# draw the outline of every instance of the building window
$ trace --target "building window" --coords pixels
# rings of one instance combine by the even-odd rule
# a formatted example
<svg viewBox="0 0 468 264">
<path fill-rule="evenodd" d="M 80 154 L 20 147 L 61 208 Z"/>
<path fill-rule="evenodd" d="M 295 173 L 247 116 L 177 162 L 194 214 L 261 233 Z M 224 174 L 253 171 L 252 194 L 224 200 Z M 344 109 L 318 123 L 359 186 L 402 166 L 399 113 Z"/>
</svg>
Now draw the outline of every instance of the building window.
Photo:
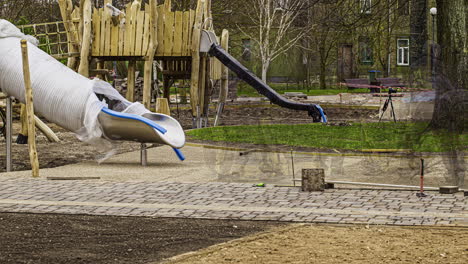
<svg viewBox="0 0 468 264">
<path fill-rule="evenodd" d="M 397 3 L 398 7 L 397 5 L 399 15 L 409 15 L 409 0 L 398 0 Z"/>
<path fill-rule="evenodd" d="M 373 59 L 372 48 L 371 46 L 369 37 L 359 37 L 359 48 L 360 60 L 361 64 L 365 64 L 370 65 L 368 64 L 373 64 Z"/>
<path fill-rule="evenodd" d="M 249 39 L 242 39 L 242 43 L 243 51 L 241 56 L 244 61 L 250 61 L 251 59 L 251 40 Z"/>
<path fill-rule="evenodd" d="M 400 66 L 408 66 L 409 64 L 409 39 L 407 38 L 401 38 L 397 39 L 397 65 Z"/>
<path fill-rule="evenodd" d="M 360 0 L 360 12 L 364 14 L 371 14 L 371 0 Z"/>
</svg>

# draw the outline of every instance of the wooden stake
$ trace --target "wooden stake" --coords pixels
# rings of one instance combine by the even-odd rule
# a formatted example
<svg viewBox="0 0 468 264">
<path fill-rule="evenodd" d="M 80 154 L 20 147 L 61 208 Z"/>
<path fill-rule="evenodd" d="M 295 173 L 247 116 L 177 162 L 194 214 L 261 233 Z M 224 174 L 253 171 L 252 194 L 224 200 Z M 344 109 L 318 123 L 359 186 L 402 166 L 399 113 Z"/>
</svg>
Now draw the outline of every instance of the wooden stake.
<svg viewBox="0 0 468 264">
<path fill-rule="evenodd" d="M 28 136 L 28 128 L 27 117 L 26 106 L 25 104 L 21 104 L 20 116 L 21 126 L 20 134 L 26 137 Z"/>
<path fill-rule="evenodd" d="M 28 141 L 30 161 L 32 169 L 32 177 L 39 177 L 39 164 L 37 152 L 36 147 L 35 124 L 34 115 L 33 96 L 31 80 L 30 75 L 30 71 L 28 55 L 28 49 L 26 40 L 21 40 L 21 45 L 23 65 L 23 70 L 25 89 L 25 96 L 27 117 L 28 129 Z"/>
</svg>

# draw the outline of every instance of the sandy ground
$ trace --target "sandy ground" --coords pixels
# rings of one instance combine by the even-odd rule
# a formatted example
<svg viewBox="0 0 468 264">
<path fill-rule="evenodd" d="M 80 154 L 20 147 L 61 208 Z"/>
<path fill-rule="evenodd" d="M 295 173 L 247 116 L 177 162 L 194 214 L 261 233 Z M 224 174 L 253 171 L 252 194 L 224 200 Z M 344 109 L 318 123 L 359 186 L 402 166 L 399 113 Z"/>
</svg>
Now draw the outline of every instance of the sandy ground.
<svg viewBox="0 0 468 264">
<path fill-rule="evenodd" d="M 51 177 L 99 177 L 103 180 L 118 181 L 127 181 L 215 182 L 262 183 L 281 185 L 293 185 L 293 178 L 297 179 L 301 178 L 302 169 L 313 168 L 324 168 L 326 180 L 366 182 L 419 186 L 419 157 L 409 157 L 405 156 L 349 154 L 285 152 L 284 153 L 259 151 L 247 153 L 243 150 L 216 148 L 208 148 L 195 144 L 182 148 L 187 160 L 182 162 L 178 160 L 172 149 L 166 146 L 148 149 L 148 165 L 144 167 L 140 165 L 140 155 L 139 151 L 125 153 L 117 155 L 99 165 L 96 161 L 90 161 L 54 168 L 40 169 L 40 176 L 44 178 Z M 449 175 L 450 164 L 447 157 L 435 155 L 425 157 L 425 186 L 432 186 L 436 187 L 450 184 L 454 181 Z M 19 171 L 0 175 L 19 177 L 30 177 L 30 171 Z"/>
<path fill-rule="evenodd" d="M 468 229 L 458 228 L 437 228 L 366 226 L 294 225 L 286 227 L 277 228 L 268 232 L 247 237 L 207 248 L 196 252 L 178 256 L 167 262 L 174 264 L 192 264 L 197 263 L 210 264 L 233 263 L 253 264 L 314 263 L 449 263 L 468 263 Z"/>
</svg>

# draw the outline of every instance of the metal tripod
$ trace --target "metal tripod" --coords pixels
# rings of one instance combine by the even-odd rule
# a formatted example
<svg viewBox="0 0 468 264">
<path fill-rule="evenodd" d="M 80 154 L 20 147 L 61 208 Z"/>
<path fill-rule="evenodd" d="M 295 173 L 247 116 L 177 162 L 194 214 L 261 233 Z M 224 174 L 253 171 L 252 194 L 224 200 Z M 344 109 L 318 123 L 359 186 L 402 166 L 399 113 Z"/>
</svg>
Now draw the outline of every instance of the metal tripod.
<svg viewBox="0 0 468 264">
<path fill-rule="evenodd" d="M 393 119 L 396 124 L 396 117 L 393 104 L 392 97 L 392 89 L 389 89 L 388 96 L 388 97 L 385 102 L 382 108 L 382 112 L 380 118 L 379 117 L 379 122 L 381 121 L 384 115 L 384 114 L 390 104 L 391 111 L 390 109 L 390 115 L 393 116 Z"/>
</svg>

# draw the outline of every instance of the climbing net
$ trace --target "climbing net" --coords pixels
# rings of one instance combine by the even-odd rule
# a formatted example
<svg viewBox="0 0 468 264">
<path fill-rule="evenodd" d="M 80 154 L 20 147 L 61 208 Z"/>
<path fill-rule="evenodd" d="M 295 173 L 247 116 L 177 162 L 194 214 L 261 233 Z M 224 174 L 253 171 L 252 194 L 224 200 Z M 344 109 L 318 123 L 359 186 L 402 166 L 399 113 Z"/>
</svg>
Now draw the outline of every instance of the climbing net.
<svg viewBox="0 0 468 264">
<path fill-rule="evenodd" d="M 35 24 L 18 26 L 23 33 L 29 35 L 36 37 L 39 41 L 38 47 L 45 51 L 53 57 L 57 59 L 63 59 L 71 57 L 78 57 L 80 53 L 74 52 L 68 52 L 71 50 L 70 45 L 79 45 L 79 43 L 70 41 L 67 37 L 67 30 L 64 23 L 69 23 L 69 25 L 77 25 L 79 21 L 69 21 L 65 22 L 59 21 L 58 22 L 54 22 Z M 77 26 L 68 26 L 72 30 L 79 27 Z M 71 31 L 70 34 L 74 34 L 78 35 L 78 32 Z"/>
</svg>

